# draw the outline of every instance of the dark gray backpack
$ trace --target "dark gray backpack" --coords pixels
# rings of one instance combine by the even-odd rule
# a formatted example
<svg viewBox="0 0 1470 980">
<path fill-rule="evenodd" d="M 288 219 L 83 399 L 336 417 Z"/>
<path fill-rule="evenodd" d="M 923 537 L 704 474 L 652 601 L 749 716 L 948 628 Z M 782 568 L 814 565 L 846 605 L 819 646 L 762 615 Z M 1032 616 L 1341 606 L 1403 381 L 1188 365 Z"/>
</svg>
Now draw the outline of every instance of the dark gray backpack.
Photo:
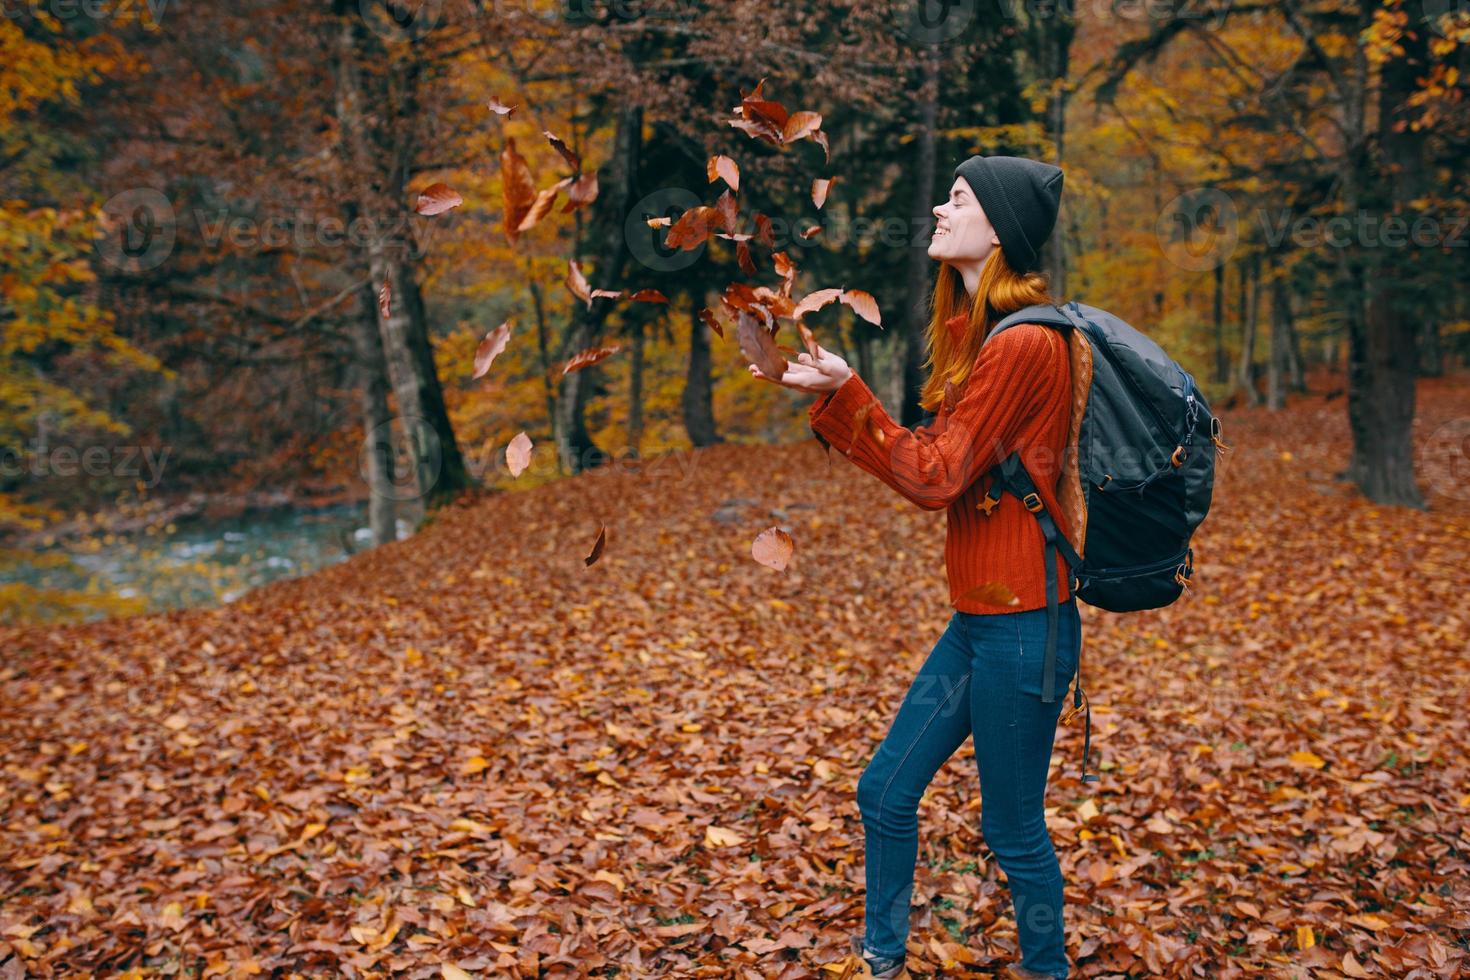
<svg viewBox="0 0 1470 980">
<path fill-rule="evenodd" d="M 999 332 L 1021 323 L 1040 323 L 1064 332 L 1079 330 L 1092 350 L 1092 379 L 1078 439 L 1078 463 L 1087 517 L 1082 560 L 1043 507 L 1017 452 L 995 466 L 986 498 L 995 503 L 1009 490 L 1035 514 L 1044 534 L 1047 580 L 1048 639 L 1043 670 L 1043 701 L 1054 701 L 1057 618 L 1056 554 L 1061 553 L 1074 579 L 1072 593 L 1086 603 L 1115 613 L 1163 607 L 1178 599 L 1193 572 L 1190 539 L 1210 507 L 1215 473 L 1215 451 L 1227 448 L 1220 440 L 1220 420 L 1213 416 L 1195 380 L 1151 339 L 1107 311 L 1073 301 L 1063 306 L 1034 305 L 1005 316 L 986 337 L 987 342 Z M 1085 772 L 1090 745 L 1090 705 L 1084 747 L 1083 781 L 1097 781 Z M 1079 665 L 1073 708 L 1084 704 Z"/>
</svg>

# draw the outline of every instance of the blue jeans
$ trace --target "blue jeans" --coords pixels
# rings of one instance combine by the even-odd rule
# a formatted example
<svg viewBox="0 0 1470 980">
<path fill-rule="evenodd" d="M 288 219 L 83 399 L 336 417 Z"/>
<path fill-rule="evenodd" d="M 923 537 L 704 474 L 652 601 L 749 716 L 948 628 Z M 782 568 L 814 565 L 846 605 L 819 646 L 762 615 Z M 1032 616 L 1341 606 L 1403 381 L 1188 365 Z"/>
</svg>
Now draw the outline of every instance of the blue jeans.
<svg viewBox="0 0 1470 980">
<path fill-rule="evenodd" d="M 1024 967 L 1061 978 L 1067 976 L 1063 914 L 1063 878 L 1044 819 L 1044 797 L 1057 722 L 1077 668 L 1082 622 L 1074 596 L 1058 607 L 1055 703 L 1040 701 L 1046 635 L 1046 609 L 994 614 L 955 613 L 912 683 L 887 734 L 858 782 L 857 797 L 866 835 L 866 888 L 865 943 L 879 955 L 902 956 L 907 938 L 918 840 L 917 806 L 933 776 L 972 733 L 981 792 L 981 834 L 1007 877 Z"/>
</svg>

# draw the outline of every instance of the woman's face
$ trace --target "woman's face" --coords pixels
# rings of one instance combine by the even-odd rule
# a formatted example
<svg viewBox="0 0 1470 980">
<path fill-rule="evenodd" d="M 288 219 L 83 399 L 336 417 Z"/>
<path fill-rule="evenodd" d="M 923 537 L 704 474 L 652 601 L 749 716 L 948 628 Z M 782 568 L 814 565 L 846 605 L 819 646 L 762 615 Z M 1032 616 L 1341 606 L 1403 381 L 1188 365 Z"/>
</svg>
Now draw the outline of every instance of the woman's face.
<svg viewBox="0 0 1470 980">
<path fill-rule="evenodd" d="M 959 266 L 971 265 L 978 268 L 1000 244 L 998 237 L 970 186 L 963 177 L 957 176 L 950 188 L 947 201 L 932 210 L 936 220 L 936 227 L 927 251 L 929 258 Z"/>
</svg>

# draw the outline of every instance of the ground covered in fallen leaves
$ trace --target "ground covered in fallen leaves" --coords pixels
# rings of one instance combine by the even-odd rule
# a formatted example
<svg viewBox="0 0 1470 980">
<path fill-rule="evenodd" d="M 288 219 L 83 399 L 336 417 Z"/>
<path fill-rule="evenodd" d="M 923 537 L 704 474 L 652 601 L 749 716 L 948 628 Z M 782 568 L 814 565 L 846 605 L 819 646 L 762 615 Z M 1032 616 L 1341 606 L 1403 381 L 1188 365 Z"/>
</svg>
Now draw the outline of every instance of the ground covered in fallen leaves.
<svg viewBox="0 0 1470 980">
<path fill-rule="evenodd" d="M 95 975 L 838 977 L 850 934 L 861 928 L 863 851 L 854 784 L 950 613 L 942 574 L 943 514 L 920 511 L 841 458 L 808 441 L 780 447 L 730 445 L 613 468 L 447 510 L 414 539 L 387 545 L 302 580 L 271 584 L 219 610 L 191 610 L 80 626 L 0 630 L 0 803 L 0 977 Z M 1330 478 L 1349 455 L 1343 399 L 1301 398 L 1284 413 L 1228 412 L 1215 507 L 1195 540 L 1194 589 L 1167 609 L 1118 616 L 1084 606 L 1084 673 L 1102 782 L 1080 783 L 1081 717 L 1058 731 L 1048 820 L 1067 881 L 1069 948 L 1080 976 L 1454 977 L 1465 969 L 1470 918 L 1470 780 L 1465 597 L 1470 488 L 1463 455 L 1470 401 L 1464 380 L 1422 381 L 1416 439 L 1430 511 L 1375 507 Z M 979 833 L 981 801 L 969 743 L 940 771 L 923 802 L 910 968 L 918 976 L 986 975 L 1015 956 L 1015 933 L 1000 873 Z M 796 555 L 783 573 L 752 561 L 751 540 L 773 524 L 790 529 Z M 603 522 L 606 550 L 591 567 L 583 562 Z"/>
</svg>

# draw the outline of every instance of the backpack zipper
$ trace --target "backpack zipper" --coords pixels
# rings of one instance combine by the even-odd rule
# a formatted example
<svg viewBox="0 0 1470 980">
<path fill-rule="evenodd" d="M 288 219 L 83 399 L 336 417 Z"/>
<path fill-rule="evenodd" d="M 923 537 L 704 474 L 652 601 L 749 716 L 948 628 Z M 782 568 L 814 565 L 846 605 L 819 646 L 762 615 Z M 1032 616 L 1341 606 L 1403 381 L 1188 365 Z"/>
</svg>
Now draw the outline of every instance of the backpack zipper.
<svg viewBox="0 0 1470 980">
<path fill-rule="evenodd" d="M 1186 558 L 1190 547 L 1186 545 L 1185 549 L 1171 558 L 1144 565 L 1128 566 L 1119 566 L 1101 569 L 1084 573 L 1080 576 L 1087 580 L 1134 577 L 1147 574 L 1176 566 Z"/>
</svg>

